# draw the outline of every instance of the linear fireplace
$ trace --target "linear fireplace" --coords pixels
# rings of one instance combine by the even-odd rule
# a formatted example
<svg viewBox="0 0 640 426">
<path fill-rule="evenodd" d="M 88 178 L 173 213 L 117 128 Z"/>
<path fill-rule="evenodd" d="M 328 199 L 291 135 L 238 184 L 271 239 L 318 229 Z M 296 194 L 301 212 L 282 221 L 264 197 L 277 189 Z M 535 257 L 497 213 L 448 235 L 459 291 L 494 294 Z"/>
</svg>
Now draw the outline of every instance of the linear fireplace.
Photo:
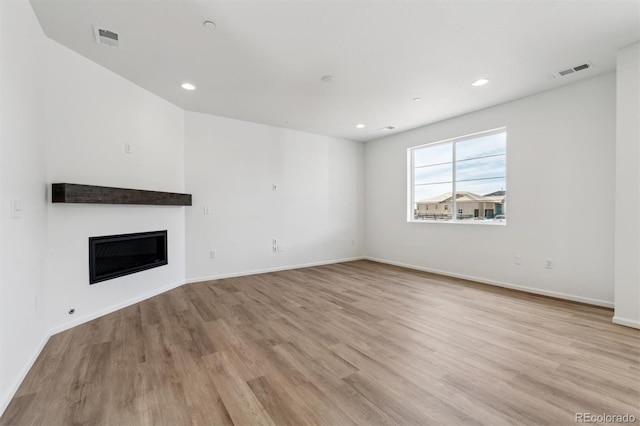
<svg viewBox="0 0 640 426">
<path fill-rule="evenodd" d="M 167 230 L 161 231 L 117 235 L 93 237 L 89 237 L 89 257 L 90 285 L 99 282 L 168 264 L 167 237 Z"/>
</svg>

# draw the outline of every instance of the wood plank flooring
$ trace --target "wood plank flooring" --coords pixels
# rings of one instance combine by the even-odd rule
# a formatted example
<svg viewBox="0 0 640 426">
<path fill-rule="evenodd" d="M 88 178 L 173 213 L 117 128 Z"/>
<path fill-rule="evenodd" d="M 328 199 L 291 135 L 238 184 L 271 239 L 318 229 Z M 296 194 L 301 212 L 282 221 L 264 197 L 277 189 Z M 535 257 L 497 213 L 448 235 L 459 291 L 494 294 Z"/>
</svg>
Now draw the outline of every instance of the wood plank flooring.
<svg viewBox="0 0 640 426">
<path fill-rule="evenodd" d="M 0 420 L 1 425 L 294 425 L 575 424 L 575 413 L 614 414 L 632 413 L 640 424 L 640 331 L 610 323 L 613 311 L 370 262 L 359 261 L 186 285 L 140 303 L 53 336 Z"/>
</svg>

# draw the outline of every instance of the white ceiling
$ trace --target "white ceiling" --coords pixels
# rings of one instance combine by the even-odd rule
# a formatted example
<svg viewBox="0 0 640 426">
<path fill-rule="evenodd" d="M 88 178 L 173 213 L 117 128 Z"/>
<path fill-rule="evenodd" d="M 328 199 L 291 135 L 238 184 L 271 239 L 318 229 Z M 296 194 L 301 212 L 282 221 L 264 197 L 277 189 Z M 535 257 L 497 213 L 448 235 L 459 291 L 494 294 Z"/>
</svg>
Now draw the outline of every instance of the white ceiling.
<svg viewBox="0 0 640 426">
<path fill-rule="evenodd" d="M 640 39 L 640 0 L 225 0 L 30 0 L 47 36 L 182 108 L 189 110 L 366 142 L 390 134 L 378 129 L 392 124 L 400 132 L 615 70 L 616 50 Z M 119 33 L 121 48 L 112 48 L 95 43 L 93 24 Z M 590 61 L 594 67 L 562 78 L 546 79 L 552 73 Z M 471 87 L 471 83 L 482 76 L 492 80 L 484 87 Z M 197 85 L 197 90 L 188 93 L 179 86 L 185 80 Z M 218 27 L 208 32 L 201 23 L 211 19 Z M 335 75 L 333 84 L 320 81 L 323 75 Z M 355 129 L 357 123 L 365 123 L 366 129 Z"/>
</svg>

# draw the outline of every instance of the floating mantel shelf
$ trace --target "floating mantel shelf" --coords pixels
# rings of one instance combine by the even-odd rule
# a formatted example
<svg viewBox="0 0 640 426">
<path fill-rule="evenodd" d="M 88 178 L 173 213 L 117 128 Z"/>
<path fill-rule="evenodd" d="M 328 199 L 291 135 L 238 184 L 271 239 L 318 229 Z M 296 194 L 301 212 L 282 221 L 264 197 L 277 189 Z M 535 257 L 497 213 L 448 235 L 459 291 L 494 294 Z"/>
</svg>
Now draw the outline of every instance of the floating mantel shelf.
<svg viewBox="0 0 640 426">
<path fill-rule="evenodd" d="M 192 205 L 192 194 L 175 193 L 132 189 L 131 189 L 64 183 L 52 183 L 52 203 L 83 203 L 116 204 L 159 205 L 188 206 Z"/>
</svg>

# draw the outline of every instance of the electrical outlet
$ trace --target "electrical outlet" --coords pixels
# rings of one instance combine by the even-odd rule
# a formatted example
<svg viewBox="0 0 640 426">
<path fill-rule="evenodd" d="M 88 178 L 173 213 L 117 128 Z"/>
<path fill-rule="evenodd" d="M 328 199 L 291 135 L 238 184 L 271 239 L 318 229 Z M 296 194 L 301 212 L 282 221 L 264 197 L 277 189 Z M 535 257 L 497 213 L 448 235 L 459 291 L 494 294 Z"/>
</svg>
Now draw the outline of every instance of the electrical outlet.
<svg viewBox="0 0 640 426">
<path fill-rule="evenodd" d="M 210 257 L 211 259 L 215 259 L 216 257 L 216 251 L 214 250 L 210 250 Z"/>
<path fill-rule="evenodd" d="M 553 269 L 553 264 L 552 260 L 548 259 L 545 262 L 545 268 L 548 269 Z"/>
<path fill-rule="evenodd" d="M 23 213 L 21 200 L 11 200 L 11 218 L 21 218 Z"/>
<path fill-rule="evenodd" d="M 514 257 L 514 263 L 517 265 L 522 265 L 522 256 L 518 255 Z"/>
<path fill-rule="evenodd" d="M 276 184 L 272 184 L 272 191 L 277 191 L 277 186 Z"/>
</svg>

